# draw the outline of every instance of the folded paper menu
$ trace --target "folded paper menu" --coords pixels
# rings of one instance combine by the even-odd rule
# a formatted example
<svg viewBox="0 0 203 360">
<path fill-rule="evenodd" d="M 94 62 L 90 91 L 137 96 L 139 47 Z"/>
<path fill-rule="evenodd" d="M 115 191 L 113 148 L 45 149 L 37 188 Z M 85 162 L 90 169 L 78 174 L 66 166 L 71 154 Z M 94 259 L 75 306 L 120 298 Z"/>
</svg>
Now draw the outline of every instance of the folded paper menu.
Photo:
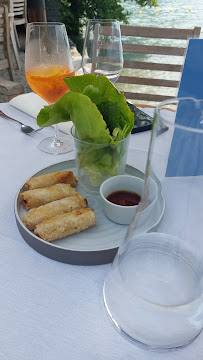
<svg viewBox="0 0 203 360">
<path fill-rule="evenodd" d="M 10 100 L 9 104 L 21 111 L 31 116 L 36 119 L 39 112 L 45 105 L 48 105 L 47 102 L 42 99 L 36 94 L 32 92 L 28 93 L 17 96 Z M 70 130 L 73 124 L 72 122 L 68 122 L 66 123 L 62 123 L 58 124 L 58 126 L 59 130 L 65 133 L 70 134 Z"/>
<path fill-rule="evenodd" d="M 202 160 L 203 156 L 203 145 L 195 132 L 191 132 L 190 136 L 179 129 L 177 127 L 174 132 L 167 169 L 166 176 L 170 177 L 179 176 L 203 176 L 203 164 Z M 198 39 L 189 39 L 188 45 L 178 93 L 178 98 L 188 97 L 202 100 L 203 86 L 202 58 L 203 50 L 203 39 Z M 202 102 L 194 104 L 186 101 L 185 104 L 187 107 L 187 112 L 185 111 L 183 117 L 181 107 L 177 110 L 175 122 L 182 126 L 189 126 L 200 130 L 200 133 L 203 129 L 203 123 L 201 117 L 203 120 L 203 115 L 197 117 L 198 111 L 197 105 L 199 108 L 199 113 L 203 114 Z M 182 166 L 180 167 L 177 159 L 180 153 L 182 154 L 181 158 Z M 183 147 L 184 149 L 184 157 L 183 154 Z M 183 106 L 183 99 L 182 101 L 182 108 Z"/>
</svg>

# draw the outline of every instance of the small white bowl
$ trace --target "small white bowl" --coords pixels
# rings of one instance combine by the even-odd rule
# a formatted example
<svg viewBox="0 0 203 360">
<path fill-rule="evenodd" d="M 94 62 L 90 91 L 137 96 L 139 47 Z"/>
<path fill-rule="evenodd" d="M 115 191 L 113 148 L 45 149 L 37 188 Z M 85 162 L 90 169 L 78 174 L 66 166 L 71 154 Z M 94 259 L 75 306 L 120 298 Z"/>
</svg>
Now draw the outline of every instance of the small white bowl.
<svg viewBox="0 0 203 360">
<path fill-rule="evenodd" d="M 131 206 L 123 206 L 115 204 L 107 200 L 107 197 L 112 193 L 118 191 L 128 191 L 135 192 L 142 197 L 144 189 L 144 180 L 140 178 L 134 176 L 128 175 L 120 175 L 109 178 L 102 183 L 100 187 L 100 193 L 102 200 L 104 211 L 106 216 L 112 221 L 116 223 L 123 224 L 130 224 L 136 212 L 137 205 Z M 150 179 L 150 189 L 149 204 L 146 209 L 142 211 L 141 217 L 142 219 L 142 224 L 146 220 L 146 216 L 148 216 L 150 211 L 152 211 L 153 206 L 156 200 L 158 190 L 157 185 L 154 180 Z"/>
</svg>

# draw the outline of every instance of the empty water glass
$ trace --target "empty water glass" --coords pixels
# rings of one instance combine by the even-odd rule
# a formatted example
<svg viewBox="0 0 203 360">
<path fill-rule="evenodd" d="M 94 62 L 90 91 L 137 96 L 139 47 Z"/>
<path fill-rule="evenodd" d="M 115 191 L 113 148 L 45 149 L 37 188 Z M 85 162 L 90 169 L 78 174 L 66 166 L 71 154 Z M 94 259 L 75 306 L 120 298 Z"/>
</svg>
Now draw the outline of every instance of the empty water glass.
<svg viewBox="0 0 203 360">
<path fill-rule="evenodd" d="M 184 98 L 165 101 L 156 107 L 145 175 L 145 187 L 143 195 L 135 216 L 128 230 L 126 237 L 118 251 L 104 285 L 104 300 L 107 311 L 114 324 L 121 333 L 141 346 L 153 350 L 170 350 L 186 346 L 198 336 L 203 327 L 203 243 L 202 239 L 203 229 L 203 100 L 197 100 L 190 98 Z M 165 208 L 163 216 L 155 225 L 152 232 L 138 234 L 142 213 L 149 205 L 150 189 L 149 185 L 150 179 L 154 180 L 160 188 L 165 201 Z M 160 121 L 170 128 L 160 136 L 156 136 Z M 148 216 L 153 216 L 154 209 Z"/>
</svg>

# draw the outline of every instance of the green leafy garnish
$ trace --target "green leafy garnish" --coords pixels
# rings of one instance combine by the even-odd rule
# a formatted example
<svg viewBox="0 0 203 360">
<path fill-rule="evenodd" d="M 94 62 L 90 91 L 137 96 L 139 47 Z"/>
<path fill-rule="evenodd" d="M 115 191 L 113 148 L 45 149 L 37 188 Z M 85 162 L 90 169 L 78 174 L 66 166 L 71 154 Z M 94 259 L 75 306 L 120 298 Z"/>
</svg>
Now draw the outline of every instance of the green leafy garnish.
<svg viewBox="0 0 203 360">
<path fill-rule="evenodd" d="M 119 142 L 127 137 L 131 132 L 134 122 L 134 116 L 127 104 L 124 95 L 119 93 L 117 90 L 106 77 L 89 74 L 90 75 L 77 76 L 64 79 L 70 91 L 66 93 L 53 105 L 44 107 L 37 116 L 37 125 L 44 127 L 64 122 L 72 121 L 75 126 L 78 139 L 86 142 L 86 145 L 77 150 L 79 161 L 78 166 L 84 169 L 85 173 L 90 177 L 92 184 L 97 185 L 101 183 L 105 177 L 117 175 L 121 163 L 126 150 L 123 144 Z M 101 144 L 95 149 L 93 144 Z"/>
<path fill-rule="evenodd" d="M 65 80 L 70 90 L 69 92 L 65 94 L 53 105 L 43 108 L 38 115 L 37 120 L 37 124 L 42 127 L 48 126 L 62 122 L 72 121 L 76 127 L 78 135 L 81 140 L 98 143 L 113 142 L 123 139 L 130 133 L 133 127 L 134 117 L 126 102 L 124 95 L 119 93 L 107 78 L 103 76 L 97 76 L 93 74 L 71 77 Z"/>
</svg>

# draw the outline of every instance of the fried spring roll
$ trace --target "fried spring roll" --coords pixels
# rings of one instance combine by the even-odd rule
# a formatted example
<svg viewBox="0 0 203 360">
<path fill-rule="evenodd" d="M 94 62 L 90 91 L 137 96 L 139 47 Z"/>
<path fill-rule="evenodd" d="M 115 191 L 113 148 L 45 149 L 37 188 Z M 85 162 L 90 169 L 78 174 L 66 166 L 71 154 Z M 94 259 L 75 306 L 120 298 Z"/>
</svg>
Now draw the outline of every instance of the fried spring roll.
<svg viewBox="0 0 203 360">
<path fill-rule="evenodd" d="M 34 178 L 30 178 L 25 184 L 25 188 L 29 190 L 34 189 L 42 188 L 54 185 L 60 183 L 64 183 L 72 185 L 70 186 L 75 186 L 77 183 L 77 179 L 74 175 L 72 171 L 59 171 L 61 172 L 56 172 L 44 175 L 39 176 Z"/>
<path fill-rule="evenodd" d="M 94 225 L 96 221 L 96 218 L 93 209 L 86 208 L 84 209 L 75 210 L 69 213 L 61 215 L 58 215 L 52 218 L 43 221 L 37 225 L 34 231 L 35 235 L 36 235 L 46 241 L 51 241 L 65 237 L 72 234 L 80 232 Z"/>
<path fill-rule="evenodd" d="M 84 208 L 88 206 L 88 202 L 85 198 L 80 195 L 77 194 L 77 195 L 64 198 L 59 200 L 53 201 L 47 204 L 29 210 L 27 214 L 24 217 L 22 221 L 29 230 L 34 230 L 37 224 L 38 224 L 44 220 L 47 219 L 54 217 L 54 216 L 64 214 L 72 211 L 77 209 Z"/>
<path fill-rule="evenodd" d="M 28 210 L 32 208 L 35 208 L 53 201 L 57 200 L 74 195 L 75 195 L 76 192 L 74 188 L 72 188 L 70 184 L 57 184 L 52 186 L 51 186 L 40 189 L 29 190 L 22 193 L 20 193 L 21 202 L 24 207 Z"/>
</svg>

